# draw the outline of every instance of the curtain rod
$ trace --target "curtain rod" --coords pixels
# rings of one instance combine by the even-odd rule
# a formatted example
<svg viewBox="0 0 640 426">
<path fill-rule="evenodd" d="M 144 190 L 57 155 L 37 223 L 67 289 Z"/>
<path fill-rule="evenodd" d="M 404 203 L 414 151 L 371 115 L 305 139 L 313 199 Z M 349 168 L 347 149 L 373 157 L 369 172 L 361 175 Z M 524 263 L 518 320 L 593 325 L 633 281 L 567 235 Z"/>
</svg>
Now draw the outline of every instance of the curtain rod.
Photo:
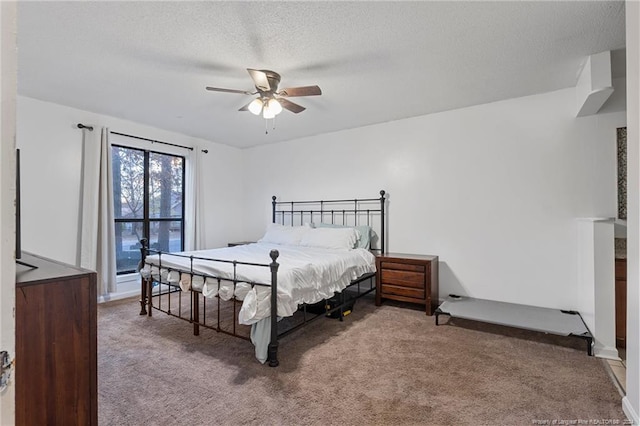
<svg viewBox="0 0 640 426">
<path fill-rule="evenodd" d="M 192 147 L 186 146 L 157 140 L 146 138 L 128 134 L 118 132 L 110 131 L 110 133 L 122 136 L 129 137 L 136 139 L 148 141 L 152 143 L 157 143 L 181 148 L 186 149 L 193 151 L 195 149 Z M 209 150 L 203 149 L 202 152 L 206 154 Z"/>
<path fill-rule="evenodd" d="M 193 151 L 195 148 L 171 143 L 170 143 L 152 139 L 146 138 L 118 132 L 110 131 L 110 133 L 122 136 L 129 137 L 136 139 L 148 141 L 153 143 L 157 143 L 186 149 Z M 87 126 L 81 123 L 77 123 L 77 127 L 81 129 L 87 129 L 93 131 L 93 126 Z M 204 149 L 200 151 L 208 154 L 208 149 Z"/>
</svg>

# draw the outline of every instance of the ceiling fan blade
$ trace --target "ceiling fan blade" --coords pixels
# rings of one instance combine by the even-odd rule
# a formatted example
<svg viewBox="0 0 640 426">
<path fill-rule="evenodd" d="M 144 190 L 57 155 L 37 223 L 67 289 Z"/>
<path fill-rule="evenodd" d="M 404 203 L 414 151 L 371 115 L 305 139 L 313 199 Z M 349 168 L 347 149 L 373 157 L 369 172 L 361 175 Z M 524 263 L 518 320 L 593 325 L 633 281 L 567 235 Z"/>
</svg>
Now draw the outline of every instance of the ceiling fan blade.
<svg viewBox="0 0 640 426">
<path fill-rule="evenodd" d="M 277 100 L 283 108 L 284 108 L 292 112 L 297 114 L 305 110 L 306 108 L 292 102 L 286 99 L 282 98 L 278 98 Z"/>
<path fill-rule="evenodd" d="M 254 93 L 249 91 L 233 89 L 228 89 L 212 87 L 207 86 L 205 90 L 213 91 L 229 93 L 234 93 L 250 95 L 256 94 Z"/>
<path fill-rule="evenodd" d="M 267 77 L 267 75 L 264 71 L 252 69 L 247 69 L 257 88 L 263 91 L 270 91 L 271 87 Z"/>
<path fill-rule="evenodd" d="M 283 89 L 278 92 L 278 95 L 282 96 L 291 97 L 308 96 L 321 95 L 322 93 L 320 87 L 316 85 L 312 86 L 308 86 L 288 88 Z"/>
<path fill-rule="evenodd" d="M 253 101 L 253 100 L 251 101 L 239 109 L 238 111 L 249 111 L 248 106 L 249 108 L 249 106 Z"/>
</svg>

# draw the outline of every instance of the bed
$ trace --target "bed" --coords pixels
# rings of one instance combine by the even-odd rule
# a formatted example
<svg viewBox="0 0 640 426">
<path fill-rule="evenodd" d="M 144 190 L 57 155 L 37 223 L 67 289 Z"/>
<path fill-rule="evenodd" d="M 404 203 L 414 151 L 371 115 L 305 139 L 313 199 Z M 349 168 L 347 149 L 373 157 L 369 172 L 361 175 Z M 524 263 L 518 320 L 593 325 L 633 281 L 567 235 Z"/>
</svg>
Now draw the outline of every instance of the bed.
<svg viewBox="0 0 640 426">
<path fill-rule="evenodd" d="M 151 249 L 147 240 L 141 240 L 141 315 L 151 316 L 154 310 L 193 323 L 193 334 L 198 335 L 202 327 L 249 340 L 255 345 L 256 359 L 273 367 L 278 365 L 278 339 L 319 318 L 329 316 L 343 320 L 356 299 L 375 290 L 375 253 L 385 250 L 385 191 L 380 191 L 380 197 L 345 200 L 298 201 L 280 201 L 272 197 L 272 219 L 262 238 L 256 242 L 232 247 L 176 253 L 167 253 Z"/>
</svg>

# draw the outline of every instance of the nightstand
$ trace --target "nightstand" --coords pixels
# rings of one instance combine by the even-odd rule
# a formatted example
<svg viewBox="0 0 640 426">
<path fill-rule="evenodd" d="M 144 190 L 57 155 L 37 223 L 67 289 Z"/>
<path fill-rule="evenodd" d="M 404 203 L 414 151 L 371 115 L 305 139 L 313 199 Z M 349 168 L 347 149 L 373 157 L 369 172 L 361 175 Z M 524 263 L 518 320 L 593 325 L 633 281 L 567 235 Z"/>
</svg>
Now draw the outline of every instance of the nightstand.
<svg viewBox="0 0 640 426">
<path fill-rule="evenodd" d="M 387 299 L 424 305 L 427 315 L 433 315 L 439 304 L 438 293 L 438 256 L 394 253 L 388 253 L 376 256 L 376 305 L 380 306 L 383 299 Z"/>
<path fill-rule="evenodd" d="M 239 241 L 237 242 L 230 242 L 228 243 L 228 247 L 232 247 L 242 245 L 251 244 L 256 242 L 254 241 Z"/>
</svg>

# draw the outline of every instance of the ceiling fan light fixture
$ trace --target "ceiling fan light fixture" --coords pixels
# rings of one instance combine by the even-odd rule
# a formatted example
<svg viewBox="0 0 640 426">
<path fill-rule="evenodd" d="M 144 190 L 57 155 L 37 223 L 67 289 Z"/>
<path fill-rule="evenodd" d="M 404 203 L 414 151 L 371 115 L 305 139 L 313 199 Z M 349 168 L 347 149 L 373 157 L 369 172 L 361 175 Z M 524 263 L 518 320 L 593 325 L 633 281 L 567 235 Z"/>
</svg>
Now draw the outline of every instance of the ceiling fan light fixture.
<svg viewBox="0 0 640 426">
<path fill-rule="evenodd" d="M 259 115 L 262 111 L 263 107 L 263 103 L 261 99 L 260 98 L 256 98 L 247 107 L 249 111 L 255 115 Z M 265 108 L 266 110 L 266 105 Z"/>
<path fill-rule="evenodd" d="M 281 105 L 278 101 L 277 99 L 273 98 L 268 101 L 268 105 L 269 111 L 273 112 L 274 115 L 277 115 L 281 113 L 283 109 Z"/>
<path fill-rule="evenodd" d="M 263 115 L 264 119 L 273 119 L 275 116 L 276 115 L 273 109 L 271 108 L 270 108 L 269 104 L 266 104 L 263 109 Z"/>
</svg>

